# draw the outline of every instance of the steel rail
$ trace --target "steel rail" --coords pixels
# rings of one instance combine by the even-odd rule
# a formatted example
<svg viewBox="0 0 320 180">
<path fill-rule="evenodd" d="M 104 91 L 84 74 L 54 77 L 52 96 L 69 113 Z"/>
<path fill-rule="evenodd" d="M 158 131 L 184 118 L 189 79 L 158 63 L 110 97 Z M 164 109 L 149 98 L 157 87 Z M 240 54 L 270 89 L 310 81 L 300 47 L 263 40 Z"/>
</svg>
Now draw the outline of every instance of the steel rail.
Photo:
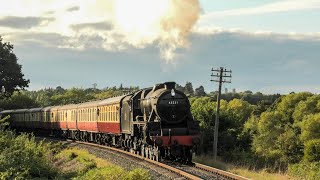
<svg viewBox="0 0 320 180">
<path fill-rule="evenodd" d="M 195 163 L 195 168 L 196 168 L 212 173 L 228 179 L 237 180 L 251 180 L 247 178 L 245 178 L 245 177 L 230 173 L 230 172 L 225 171 L 218 169 L 212 167 L 197 163 Z"/>
<path fill-rule="evenodd" d="M 198 177 L 186 172 L 175 168 L 165 164 L 149 159 L 133 153 L 129 152 L 116 148 L 102 145 L 86 142 L 70 140 L 67 139 L 66 141 L 73 142 L 81 144 L 83 144 L 100 148 L 118 152 L 141 160 L 146 161 L 153 164 L 170 171 L 188 179 L 196 180 L 200 180 L 202 179 Z"/>
</svg>

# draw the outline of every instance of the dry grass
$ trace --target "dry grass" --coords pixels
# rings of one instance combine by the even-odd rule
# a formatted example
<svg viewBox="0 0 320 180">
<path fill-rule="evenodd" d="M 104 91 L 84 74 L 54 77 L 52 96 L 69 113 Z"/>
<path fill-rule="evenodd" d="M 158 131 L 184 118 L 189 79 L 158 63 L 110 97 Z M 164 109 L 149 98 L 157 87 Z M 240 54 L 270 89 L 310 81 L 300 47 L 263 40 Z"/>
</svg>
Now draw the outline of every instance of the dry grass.
<svg viewBox="0 0 320 180">
<path fill-rule="evenodd" d="M 250 179 L 259 180 L 291 180 L 295 178 L 291 177 L 287 176 L 289 175 L 278 173 L 273 173 L 267 172 L 267 170 L 266 169 L 258 170 L 250 170 L 249 168 L 245 167 L 237 166 L 230 164 L 225 163 L 220 160 L 219 160 L 215 162 L 211 156 L 196 156 L 193 161 L 203 164 L 219 169 L 233 173 Z"/>
</svg>

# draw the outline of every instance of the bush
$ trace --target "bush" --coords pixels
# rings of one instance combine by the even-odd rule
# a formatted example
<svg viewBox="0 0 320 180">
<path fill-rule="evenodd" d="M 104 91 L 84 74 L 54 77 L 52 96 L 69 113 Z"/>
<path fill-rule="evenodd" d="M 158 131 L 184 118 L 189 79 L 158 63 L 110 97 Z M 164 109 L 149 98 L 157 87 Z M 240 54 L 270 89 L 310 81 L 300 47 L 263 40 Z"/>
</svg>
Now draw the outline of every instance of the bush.
<svg viewBox="0 0 320 180">
<path fill-rule="evenodd" d="M 150 177 L 147 171 L 143 169 L 134 169 L 134 170 L 129 172 L 126 178 L 126 179 L 131 180 L 149 180 L 150 178 Z"/>
<path fill-rule="evenodd" d="M 307 161 L 311 162 L 315 162 L 320 161 L 320 139 L 316 139 L 308 141 L 305 145 L 304 154 L 304 159 Z"/>
<path fill-rule="evenodd" d="M 107 166 L 109 167 L 97 168 L 90 170 L 82 176 L 80 177 L 75 178 L 78 179 L 88 180 L 87 179 L 103 180 L 107 179 L 112 180 L 119 180 L 124 179 L 125 175 L 125 171 L 120 167 L 116 166 Z"/>
<path fill-rule="evenodd" d="M 314 180 L 318 180 L 320 176 L 320 162 L 309 162 L 306 161 L 302 162 L 298 163 L 300 164 L 289 165 L 289 175 L 296 177 L 300 179 Z"/>
<path fill-rule="evenodd" d="M 51 154 L 50 145 L 47 145 L 42 142 L 37 143 L 34 138 L 34 137 L 27 134 L 23 134 L 18 136 L 13 132 L 9 131 L 1 131 L 0 134 L 0 179 L 15 179 L 38 178 L 52 178 L 56 176 L 57 172 L 50 164 L 50 156 Z"/>
</svg>

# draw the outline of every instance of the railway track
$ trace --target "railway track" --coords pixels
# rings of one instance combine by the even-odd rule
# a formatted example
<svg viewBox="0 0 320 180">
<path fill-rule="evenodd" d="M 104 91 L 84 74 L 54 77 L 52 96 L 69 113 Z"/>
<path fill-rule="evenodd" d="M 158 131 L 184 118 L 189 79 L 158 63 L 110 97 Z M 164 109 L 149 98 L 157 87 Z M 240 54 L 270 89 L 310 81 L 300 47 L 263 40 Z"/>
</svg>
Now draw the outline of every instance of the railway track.
<svg viewBox="0 0 320 180">
<path fill-rule="evenodd" d="M 168 179 L 190 179 L 194 180 L 207 179 L 222 179 L 243 180 L 248 180 L 247 178 L 240 176 L 224 171 L 204 165 L 198 163 L 194 163 L 194 166 L 187 165 L 183 165 L 179 163 L 173 163 L 168 161 L 164 162 L 157 162 L 152 160 L 133 153 L 129 152 L 116 148 L 97 144 L 86 142 L 70 140 L 66 140 L 67 142 L 72 143 L 84 145 L 101 149 L 102 150 L 107 150 L 127 156 L 129 158 L 133 158 L 136 160 L 143 161 L 156 166 L 172 173 L 167 173 L 157 170 L 158 172 L 167 174 Z M 44 137 L 48 140 L 61 141 L 61 139 L 52 138 Z"/>
</svg>

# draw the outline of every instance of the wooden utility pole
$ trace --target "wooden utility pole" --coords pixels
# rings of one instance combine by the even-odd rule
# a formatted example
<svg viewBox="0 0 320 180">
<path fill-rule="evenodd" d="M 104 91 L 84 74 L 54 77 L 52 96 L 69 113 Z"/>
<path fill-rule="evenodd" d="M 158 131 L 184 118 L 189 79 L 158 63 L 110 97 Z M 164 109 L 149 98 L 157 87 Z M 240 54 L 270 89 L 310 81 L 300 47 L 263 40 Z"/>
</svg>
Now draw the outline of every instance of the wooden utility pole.
<svg viewBox="0 0 320 180">
<path fill-rule="evenodd" d="M 215 123 L 214 134 L 213 151 L 213 155 L 214 161 L 216 161 L 217 155 L 217 150 L 218 136 L 219 120 L 220 102 L 221 91 L 222 83 L 231 83 L 231 80 L 228 81 L 224 78 L 229 78 L 233 77 L 231 75 L 232 71 L 231 70 L 227 70 L 222 67 L 219 68 L 221 69 L 211 69 L 212 72 L 211 77 L 214 77 L 218 79 L 211 79 L 211 81 L 217 82 L 219 83 L 219 87 L 217 97 L 217 103 L 216 114 Z M 216 74 L 212 73 L 214 72 L 218 72 Z"/>
</svg>

